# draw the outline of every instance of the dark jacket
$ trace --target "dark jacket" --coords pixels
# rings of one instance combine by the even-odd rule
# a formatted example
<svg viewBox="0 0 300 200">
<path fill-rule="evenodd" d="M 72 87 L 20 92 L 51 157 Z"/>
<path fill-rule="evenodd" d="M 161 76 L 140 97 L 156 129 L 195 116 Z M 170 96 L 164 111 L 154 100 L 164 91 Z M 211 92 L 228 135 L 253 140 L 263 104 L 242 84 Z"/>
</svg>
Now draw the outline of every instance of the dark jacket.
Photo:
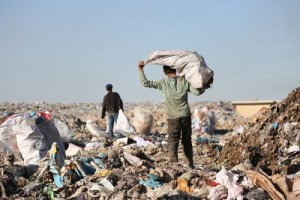
<svg viewBox="0 0 300 200">
<path fill-rule="evenodd" d="M 122 100 L 120 96 L 117 92 L 109 92 L 104 96 L 103 100 L 102 111 L 102 118 L 104 118 L 106 110 L 109 113 L 118 113 L 119 109 L 122 109 L 123 111 L 123 104 Z"/>
</svg>

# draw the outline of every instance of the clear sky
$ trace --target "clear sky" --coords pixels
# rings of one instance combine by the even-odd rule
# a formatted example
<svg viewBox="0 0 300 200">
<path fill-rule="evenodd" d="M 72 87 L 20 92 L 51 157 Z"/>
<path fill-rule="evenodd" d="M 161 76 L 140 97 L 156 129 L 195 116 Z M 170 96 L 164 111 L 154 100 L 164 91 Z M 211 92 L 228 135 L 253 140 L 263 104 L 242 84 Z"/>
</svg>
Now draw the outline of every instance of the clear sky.
<svg viewBox="0 0 300 200">
<path fill-rule="evenodd" d="M 300 0 L 228 0 L 224 1 L 212 0 L 207 1 L 201 0 L 153 0 L 149 1 L 135 0 L 53 0 L 49 1 L 39 0 L 0 0 L 0 101 L 27 102 L 71 103 L 76 102 L 102 102 L 106 84 L 111 83 L 125 102 L 160 102 L 164 100 L 161 91 L 144 87 L 139 83 L 137 65 L 139 60 L 145 60 L 153 50 L 185 50 L 196 51 L 204 57 L 207 64 L 215 73 L 213 87 L 197 98 L 191 94 L 190 101 L 269 100 L 281 100 L 300 84 Z M 145 66 L 146 74 L 150 80 L 158 80 L 165 78 L 160 65 Z"/>
</svg>

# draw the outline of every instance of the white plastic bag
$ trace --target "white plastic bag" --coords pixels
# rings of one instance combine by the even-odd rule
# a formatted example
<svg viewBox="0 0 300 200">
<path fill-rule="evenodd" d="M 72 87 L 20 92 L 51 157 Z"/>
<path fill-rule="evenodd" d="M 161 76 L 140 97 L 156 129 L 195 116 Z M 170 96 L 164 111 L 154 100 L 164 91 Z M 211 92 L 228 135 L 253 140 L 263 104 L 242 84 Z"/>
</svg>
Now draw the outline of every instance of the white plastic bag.
<svg viewBox="0 0 300 200">
<path fill-rule="evenodd" d="M 192 115 L 192 128 L 193 132 L 199 132 L 201 131 L 201 127 L 200 124 L 201 124 L 199 116 L 198 112 L 199 113 L 198 109 L 197 107 L 194 111 L 194 113 Z"/>
<path fill-rule="evenodd" d="M 100 138 L 107 138 L 108 136 L 105 132 L 100 126 L 96 124 L 96 122 L 89 119 L 87 119 L 86 127 L 92 135 Z"/>
<path fill-rule="evenodd" d="M 14 154 L 15 158 L 15 159 L 17 162 L 22 161 L 23 163 L 23 159 L 20 151 L 17 144 L 17 140 L 15 135 L 13 133 L 11 126 L 11 124 L 5 123 L 3 123 L 0 127 L 0 139 L 2 147 L 1 146 L 1 151 L 8 151 Z"/>
<path fill-rule="evenodd" d="M 36 125 L 34 119 L 18 117 L 14 119 L 14 123 L 12 126 L 12 130 L 14 134 L 16 137 L 18 147 L 21 153 L 24 160 L 24 165 L 39 165 L 39 161 L 46 156 L 47 152 L 45 139 L 44 138 L 41 132 L 37 126 Z"/>
<path fill-rule="evenodd" d="M 210 134 L 214 134 L 215 124 L 216 119 L 213 111 L 208 107 L 204 107 L 200 108 L 196 108 L 192 116 L 192 128 L 193 132 L 206 133 Z"/>
<path fill-rule="evenodd" d="M 116 132 L 119 132 L 125 135 L 131 134 L 131 133 L 135 134 L 135 130 L 134 129 L 129 122 L 122 110 L 123 109 L 119 109 L 118 117 L 116 127 Z"/>
<path fill-rule="evenodd" d="M 141 160 L 141 159 L 137 157 L 132 155 L 129 153 L 125 151 L 123 154 L 124 154 L 124 158 L 132 165 L 136 167 L 138 167 L 142 165 L 143 164 L 143 160 Z"/>
<path fill-rule="evenodd" d="M 201 88 L 205 85 L 209 83 L 209 86 L 213 80 L 214 72 L 206 64 L 203 57 L 195 51 L 194 52 L 190 51 L 176 50 L 164 50 L 162 51 L 155 51 L 151 53 L 149 57 L 145 62 L 147 64 L 152 64 L 167 65 L 174 69 L 176 69 L 179 76 L 184 76 L 191 85 L 196 88 Z"/>
</svg>

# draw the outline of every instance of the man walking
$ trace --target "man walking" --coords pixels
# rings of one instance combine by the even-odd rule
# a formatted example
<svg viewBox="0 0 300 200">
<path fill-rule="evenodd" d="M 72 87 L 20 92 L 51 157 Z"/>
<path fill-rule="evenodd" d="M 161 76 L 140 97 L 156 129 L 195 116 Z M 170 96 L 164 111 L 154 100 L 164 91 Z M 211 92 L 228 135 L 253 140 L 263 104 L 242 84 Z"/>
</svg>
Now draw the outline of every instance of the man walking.
<svg viewBox="0 0 300 200">
<path fill-rule="evenodd" d="M 117 92 L 113 92 L 112 89 L 113 88 L 112 84 L 107 84 L 106 86 L 107 94 L 104 96 L 103 101 L 102 110 L 102 114 L 101 118 L 103 118 L 105 117 L 105 113 L 107 112 L 108 120 L 108 135 L 110 139 L 114 138 L 113 127 L 114 127 L 114 123 L 117 122 L 119 109 L 122 109 L 123 111 L 123 104 L 122 100 L 120 96 Z"/>
</svg>

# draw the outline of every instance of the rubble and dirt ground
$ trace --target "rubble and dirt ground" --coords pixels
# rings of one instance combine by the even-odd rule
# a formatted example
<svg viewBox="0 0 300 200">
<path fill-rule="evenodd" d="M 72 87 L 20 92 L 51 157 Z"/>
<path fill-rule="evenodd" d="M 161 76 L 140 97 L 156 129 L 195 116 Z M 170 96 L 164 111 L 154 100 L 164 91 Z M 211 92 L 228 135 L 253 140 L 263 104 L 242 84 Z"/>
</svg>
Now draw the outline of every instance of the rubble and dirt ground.
<svg viewBox="0 0 300 200">
<path fill-rule="evenodd" d="M 93 120 L 105 130 L 107 121 L 100 119 L 101 109 L 101 104 L 90 103 L 64 104 L 60 103 L 50 104 L 43 102 L 37 102 L 32 104 L 7 102 L 0 104 L 0 112 L 23 113 L 51 109 L 54 117 L 65 123 L 70 131 L 70 138 L 68 146 L 72 144 L 80 147 L 81 151 L 75 155 L 66 157 L 70 164 L 63 181 L 63 187 L 56 187 L 53 173 L 45 163 L 51 158 L 47 155 L 40 163 L 39 169 L 33 174 L 28 174 L 24 166 L 16 163 L 13 153 L 5 151 L 0 152 L 0 199 L 107 199 L 207 199 L 226 199 L 235 196 L 231 199 L 300 199 L 300 88 L 296 88 L 284 99 L 263 112 L 256 118 L 244 118 L 236 113 L 230 102 L 200 102 L 190 103 L 191 111 L 198 107 L 207 106 L 214 111 L 216 118 L 215 133 L 211 135 L 203 133 L 193 133 L 193 145 L 195 165 L 195 169 L 190 169 L 186 164 L 182 148 L 179 149 L 179 164 L 170 164 L 167 159 L 166 139 L 167 125 L 163 103 L 146 103 L 140 104 L 128 103 L 124 105 L 124 113 L 132 124 L 136 123 L 135 115 L 136 107 L 142 108 L 143 112 L 150 113 L 153 117 L 152 125 L 148 133 L 129 135 L 125 143 L 115 140 L 109 140 L 93 136 L 86 127 L 87 118 Z M 229 188 L 217 178 L 223 171 L 239 178 L 231 180 Z M 153 144 L 141 146 L 136 145 L 135 135 Z M 243 177 L 247 177 L 251 182 L 252 187 L 246 187 L 242 182 Z M 72 163 L 81 163 L 80 168 L 72 168 Z M 88 144 L 101 144 L 87 149 Z M 0 124 L 5 120 L 1 118 Z"/>
</svg>

